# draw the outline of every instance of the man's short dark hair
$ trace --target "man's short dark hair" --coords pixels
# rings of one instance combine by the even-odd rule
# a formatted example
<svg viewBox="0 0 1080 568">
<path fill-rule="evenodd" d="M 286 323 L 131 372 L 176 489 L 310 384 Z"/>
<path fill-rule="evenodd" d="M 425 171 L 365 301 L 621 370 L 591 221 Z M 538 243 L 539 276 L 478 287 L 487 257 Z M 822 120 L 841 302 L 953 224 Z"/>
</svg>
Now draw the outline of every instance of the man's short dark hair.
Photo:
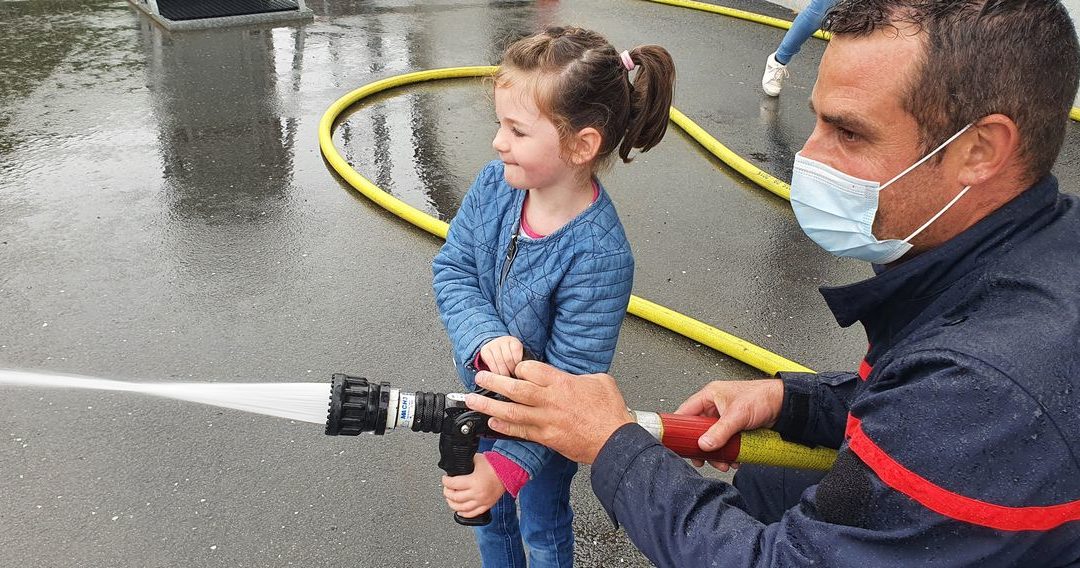
<svg viewBox="0 0 1080 568">
<path fill-rule="evenodd" d="M 903 93 L 905 109 L 919 122 L 924 152 L 929 151 L 967 124 L 996 112 L 1008 116 L 1019 126 L 1021 151 L 1027 162 L 1029 176 L 1036 179 L 1049 173 L 1063 144 L 1070 110 L 1076 95 L 1080 71 L 1080 51 L 1074 25 L 1060 0 L 841 0 L 829 14 L 823 28 L 839 36 L 865 37 L 878 30 L 913 25 L 926 34 L 924 57 Z"/>
</svg>

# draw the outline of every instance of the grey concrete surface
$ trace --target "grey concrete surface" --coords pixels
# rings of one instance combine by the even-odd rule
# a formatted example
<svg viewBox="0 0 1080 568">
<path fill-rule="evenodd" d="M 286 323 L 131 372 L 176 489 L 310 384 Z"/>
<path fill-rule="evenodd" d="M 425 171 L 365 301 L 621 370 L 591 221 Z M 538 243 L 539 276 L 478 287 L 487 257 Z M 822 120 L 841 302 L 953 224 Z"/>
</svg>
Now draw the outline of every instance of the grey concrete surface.
<svg viewBox="0 0 1080 568">
<path fill-rule="evenodd" d="M 689 10 L 633 1 L 311 1 L 315 22 L 297 27 L 251 27 L 168 34 L 122 0 L 0 1 L 0 367 L 67 372 L 127 380 L 327 381 L 332 372 L 348 372 L 418 390 L 458 390 L 430 287 L 430 262 L 440 243 L 360 198 L 328 171 L 318 151 L 315 128 L 325 108 L 346 91 L 379 78 L 425 68 L 495 63 L 502 45 L 547 23 L 573 23 L 598 29 L 620 47 L 659 42 L 673 53 L 680 71 L 675 105 L 732 148 L 783 179 L 813 124 L 806 103 L 824 44 L 808 43 L 780 100 L 764 99 L 757 88 L 763 62 L 782 35 L 778 30 Z M 479 563 L 470 532 L 453 524 L 440 495 L 436 438 L 410 433 L 352 439 L 324 437 L 319 427 L 191 404 L 121 394 L 0 389 L 0 565 L 65 567 L 268 566 L 465 566 Z M 866 266 L 830 258 L 801 235 L 787 204 L 734 175 L 673 128 L 661 146 L 606 175 L 638 258 L 635 292 L 815 368 L 854 368 L 866 345 L 860 330 L 837 328 L 815 290 L 818 285 L 852 282 L 870 274 Z M 474 175 L 491 156 L 492 100 L 475 80 L 425 85 L 376 98 L 351 113 L 337 131 L 336 142 L 356 168 L 408 202 L 447 219 Z M 613 370 L 633 407 L 668 411 L 708 380 L 755 377 L 757 371 L 640 320 L 627 319 Z M 591 496 L 585 467 L 574 486 L 579 566 L 647 566 Z M 1073 125 L 1056 171 L 1072 193 L 1079 187 L 1080 126 Z M 787 10 L 755 0 L 730 4 L 782 16 Z"/>
</svg>

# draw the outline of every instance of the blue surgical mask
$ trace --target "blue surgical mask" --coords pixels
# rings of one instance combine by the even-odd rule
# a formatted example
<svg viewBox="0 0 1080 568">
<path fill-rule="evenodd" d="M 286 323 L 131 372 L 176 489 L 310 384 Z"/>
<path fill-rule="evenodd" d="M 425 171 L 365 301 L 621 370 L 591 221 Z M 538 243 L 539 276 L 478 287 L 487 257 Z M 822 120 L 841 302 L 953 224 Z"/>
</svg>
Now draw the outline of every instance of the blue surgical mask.
<svg viewBox="0 0 1080 568">
<path fill-rule="evenodd" d="M 797 154 L 791 187 L 791 204 L 800 226 L 813 241 L 833 255 L 858 259 L 877 264 L 887 264 L 898 260 L 912 248 L 910 241 L 927 228 L 956 203 L 971 187 L 966 187 L 935 215 L 905 239 L 892 239 L 880 240 L 874 236 L 872 230 L 878 207 L 879 193 L 938 153 L 970 128 L 970 123 L 932 152 L 883 185 L 877 182 L 860 179 L 846 174 L 829 166 Z"/>
</svg>

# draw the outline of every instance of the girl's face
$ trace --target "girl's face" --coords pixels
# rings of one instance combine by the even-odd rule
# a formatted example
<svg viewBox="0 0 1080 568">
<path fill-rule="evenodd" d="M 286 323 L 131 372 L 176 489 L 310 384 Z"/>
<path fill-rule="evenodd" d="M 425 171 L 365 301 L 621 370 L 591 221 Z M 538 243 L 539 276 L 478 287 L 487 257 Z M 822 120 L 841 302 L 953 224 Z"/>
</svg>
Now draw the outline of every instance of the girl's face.
<svg viewBox="0 0 1080 568">
<path fill-rule="evenodd" d="M 541 189 L 573 181 L 578 168 L 570 164 L 563 158 L 559 135 L 553 123 L 539 112 L 533 100 L 533 96 L 518 84 L 506 86 L 496 86 L 494 90 L 496 115 L 498 120 L 499 128 L 492 142 L 492 146 L 505 166 L 505 180 L 512 186 L 519 189 Z"/>
</svg>

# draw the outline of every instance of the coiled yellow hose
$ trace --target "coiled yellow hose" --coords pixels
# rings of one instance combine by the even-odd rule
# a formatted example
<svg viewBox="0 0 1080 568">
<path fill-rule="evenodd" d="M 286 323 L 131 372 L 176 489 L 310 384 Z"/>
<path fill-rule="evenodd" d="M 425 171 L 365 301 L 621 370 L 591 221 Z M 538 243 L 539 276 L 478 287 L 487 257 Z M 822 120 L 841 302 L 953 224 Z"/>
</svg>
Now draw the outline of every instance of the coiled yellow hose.
<svg viewBox="0 0 1080 568">
<path fill-rule="evenodd" d="M 381 189 L 350 166 L 333 145 L 332 130 L 337 117 L 355 103 L 374 94 L 405 85 L 434 80 L 489 76 L 497 69 L 492 66 L 478 66 L 439 69 L 416 72 L 391 77 L 368 84 L 345 95 L 333 103 L 324 114 L 319 125 L 319 143 L 323 154 L 330 165 L 349 185 L 388 211 L 435 236 L 445 239 L 448 228 L 447 224 L 411 206 Z M 629 313 L 655 323 L 772 375 L 780 371 L 797 371 L 812 372 L 808 368 L 702 322 L 634 295 L 630 300 Z M 718 157 L 726 161 L 736 159 L 741 161 L 738 167 L 762 180 L 771 179 L 776 191 L 783 195 L 786 191 L 786 185 L 758 169 L 725 148 L 726 154 Z M 693 129 L 692 135 L 699 140 L 711 140 L 710 150 L 724 147 L 702 129 L 676 110 L 672 109 L 673 120 L 678 115 L 678 124 Z"/>
<path fill-rule="evenodd" d="M 693 9 L 731 17 L 787 30 L 791 28 L 793 22 L 782 19 L 737 9 L 691 0 L 646 0 L 654 3 L 663 4 Z M 831 39 L 831 34 L 818 30 L 813 36 L 823 40 Z"/>
<path fill-rule="evenodd" d="M 434 80 L 490 76 L 497 67 L 479 66 L 429 70 L 392 77 L 368 84 L 342 97 L 333 103 L 323 115 L 318 128 L 320 148 L 328 163 L 352 187 L 388 211 L 435 236 L 445 239 L 449 225 L 409 205 L 381 189 L 350 166 L 333 145 L 332 132 L 337 117 L 355 103 L 371 95 L 408 84 Z M 673 331 L 772 375 L 782 370 L 812 372 L 808 368 L 702 322 L 639 297 L 632 295 L 627 312 Z M 810 448 L 784 441 L 774 432 L 767 430 L 741 432 L 739 460 L 748 463 L 821 470 L 829 470 L 835 459 L 836 451 L 826 448 Z M 672 107 L 671 118 L 722 160 L 761 183 L 771 184 L 767 188 L 784 196 L 788 193 L 787 186 L 744 160 L 726 148 L 680 112 Z"/>
<path fill-rule="evenodd" d="M 409 205 L 381 189 L 350 166 L 333 145 L 333 128 L 338 117 L 354 104 L 374 94 L 402 86 L 426 81 L 490 76 L 497 68 L 492 66 L 477 66 L 428 70 L 391 77 L 365 85 L 341 97 L 327 109 L 320 121 L 318 131 L 320 149 L 330 165 L 349 185 L 380 206 L 413 225 L 439 238 L 446 239 L 449 225 Z M 631 296 L 628 312 L 634 315 L 673 331 L 771 375 L 781 371 L 813 372 L 808 368 L 688 316 L 636 296 Z M 672 106 L 669 116 L 673 122 L 723 162 L 765 189 L 785 199 L 790 199 L 790 186 L 737 155 L 678 110 Z M 791 22 L 740 10 L 689 0 L 646 0 L 652 2 L 710 12 L 784 29 L 790 28 Z M 760 446 L 761 455 L 746 459 L 751 462 L 768 463 L 775 461 L 772 456 L 784 455 L 796 450 L 769 431 L 743 433 L 744 439 Z M 1070 114 L 1071 119 L 1080 121 L 1080 108 L 1073 107 Z M 819 31 L 814 36 L 828 41 L 829 35 Z M 829 459 L 815 467 L 827 467 Z"/>
</svg>

